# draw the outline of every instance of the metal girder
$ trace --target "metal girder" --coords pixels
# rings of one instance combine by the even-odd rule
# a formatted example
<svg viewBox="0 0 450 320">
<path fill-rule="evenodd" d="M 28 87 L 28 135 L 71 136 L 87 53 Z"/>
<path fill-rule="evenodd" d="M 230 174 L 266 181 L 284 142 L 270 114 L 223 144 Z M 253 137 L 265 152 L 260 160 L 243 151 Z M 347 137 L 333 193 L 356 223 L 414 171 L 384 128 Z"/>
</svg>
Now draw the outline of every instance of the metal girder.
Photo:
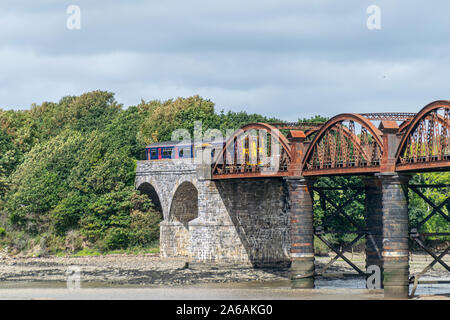
<svg viewBox="0 0 450 320">
<path fill-rule="evenodd" d="M 417 114 L 413 113 L 395 112 L 394 112 L 386 112 L 382 113 L 363 113 L 359 114 L 370 120 L 384 120 L 403 121 L 408 120 L 412 118 Z"/>
<path fill-rule="evenodd" d="M 369 120 L 358 114 L 342 114 L 332 118 L 326 123 L 322 127 L 316 134 L 304 156 L 302 163 L 302 169 L 306 176 L 310 172 L 315 172 L 322 171 L 321 174 L 329 175 L 362 172 L 367 171 L 366 167 L 378 166 L 383 152 L 383 145 L 382 134 Z M 355 122 L 361 126 L 361 133 L 355 133 Z M 343 122 L 349 122 L 348 128 Z M 379 170 L 370 170 L 375 172 Z"/>
<path fill-rule="evenodd" d="M 450 170 L 450 101 L 441 100 L 430 103 L 417 113 L 393 112 L 355 114 L 351 113 L 337 115 L 325 123 L 303 122 L 269 123 L 255 123 L 247 125 L 238 130 L 227 142 L 219 154 L 215 156 L 212 168 L 212 179 L 219 179 L 270 177 L 283 177 L 292 175 L 313 176 L 368 175 L 384 171 L 413 172 L 444 171 Z M 227 163 L 225 156 L 229 148 L 236 148 L 236 139 L 250 130 L 262 130 L 274 135 L 281 148 L 281 154 L 274 161 L 279 163 L 274 172 L 256 164 L 237 164 Z M 398 128 L 390 128 L 391 131 L 386 131 L 387 127 L 380 126 L 381 131 L 374 125 L 373 121 L 404 121 Z M 278 130 L 293 130 L 305 136 L 304 140 L 298 140 L 294 134 L 285 136 Z M 395 136 L 394 142 L 386 137 L 393 132 Z M 257 140 L 258 148 L 261 148 L 261 141 Z"/>
<path fill-rule="evenodd" d="M 408 170 L 421 171 L 441 169 L 449 169 L 450 163 L 450 101 L 436 101 L 423 108 L 410 122 L 405 130 L 395 156 L 397 166 L 397 170 Z"/>
<path fill-rule="evenodd" d="M 274 126 L 264 123 L 254 123 L 245 126 L 237 130 L 228 140 L 220 152 L 214 157 L 212 167 L 212 175 L 213 179 L 222 179 L 239 177 L 244 178 L 254 177 L 279 176 L 285 176 L 292 158 L 291 151 L 291 147 L 287 138 Z M 280 153 L 275 155 L 279 161 L 272 167 L 265 164 L 260 165 L 261 157 L 266 157 L 268 140 L 267 142 L 260 136 L 259 131 L 270 135 L 270 148 L 272 148 L 274 142 L 279 148 Z M 253 131 L 258 132 L 257 136 L 251 139 L 248 133 Z M 254 150 L 254 157 L 253 162 L 249 160 Z"/>
</svg>

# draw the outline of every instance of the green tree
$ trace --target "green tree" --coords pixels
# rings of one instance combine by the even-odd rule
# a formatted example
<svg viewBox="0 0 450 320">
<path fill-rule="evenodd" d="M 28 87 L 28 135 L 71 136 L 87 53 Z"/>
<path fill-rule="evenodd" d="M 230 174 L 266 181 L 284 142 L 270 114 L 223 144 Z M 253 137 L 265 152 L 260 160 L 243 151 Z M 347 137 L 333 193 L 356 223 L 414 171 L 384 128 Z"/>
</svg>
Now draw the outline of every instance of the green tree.
<svg viewBox="0 0 450 320">
<path fill-rule="evenodd" d="M 224 113 L 223 109 L 218 115 L 215 111 L 213 102 L 204 99 L 197 95 L 186 98 L 179 98 L 175 100 L 168 100 L 164 102 L 157 101 L 143 102 L 138 106 L 139 111 L 146 116 L 140 130 L 140 135 L 145 143 L 149 144 L 154 142 L 171 140 L 172 134 L 176 129 L 187 129 L 192 137 L 194 133 L 194 121 L 201 121 L 202 125 L 203 133 L 209 129 L 219 129 L 225 137 L 227 130 L 235 130 L 249 123 L 258 122 L 282 122 L 278 119 L 274 118 L 269 118 L 256 114 L 248 114 L 245 112 L 230 112 Z"/>
<path fill-rule="evenodd" d="M 410 223 L 410 227 L 414 228 L 422 221 L 433 211 L 433 208 L 427 203 L 417 194 L 413 191 L 409 189 L 408 194 L 409 201 L 408 206 Z M 450 172 L 437 172 L 435 173 L 429 173 L 417 174 L 413 176 L 409 183 L 411 184 L 428 185 L 433 185 L 447 184 L 450 180 Z M 442 232 L 449 232 L 449 222 L 441 215 L 438 213 L 432 216 L 427 222 L 420 227 L 418 231 L 427 233 Z M 450 191 L 448 187 L 446 188 L 423 188 L 419 190 L 437 206 L 450 196 Z M 447 206 L 442 206 L 442 211 L 448 216 L 450 207 L 449 203 Z"/>
</svg>

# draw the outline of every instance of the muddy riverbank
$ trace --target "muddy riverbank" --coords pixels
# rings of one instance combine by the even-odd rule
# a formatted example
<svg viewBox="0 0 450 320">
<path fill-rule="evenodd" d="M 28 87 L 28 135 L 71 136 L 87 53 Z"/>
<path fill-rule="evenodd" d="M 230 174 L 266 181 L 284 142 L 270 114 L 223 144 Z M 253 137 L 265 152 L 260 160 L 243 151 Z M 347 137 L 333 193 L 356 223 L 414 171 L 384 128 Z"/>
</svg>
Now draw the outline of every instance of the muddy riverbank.
<svg viewBox="0 0 450 320">
<path fill-rule="evenodd" d="M 185 259 L 162 258 L 157 254 L 127 255 L 119 254 L 115 255 L 77 257 L 18 257 L 4 256 L 0 258 L 0 285 L 15 283 L 66 282 L 68 267 L 78 266 L 82 283 L 92 283 L 113 285 L 152 286 L 177 286 L 208 283 L 261 282 L 282 282 L 289 281 L 290 273 L 289 268 L 255 268 L 239 265 L 227 266 L 201 265 L 188 266 Z M 432 261 L 430 256 L 419 254 L 415 254 L 411 256 L 410 273 L 415 274 L 419 272 Z M 450 278 L 450 274 L 441 265 L 437 264 L 427 273 L 427 277 Z M 340 258 L 326 271 L 331 272 L 354 272 L 351 268 Z M 364 254 L 347 255 L 359 267 L 364 270 Z M 331 257 L 316 257 L 316 263 L 319 268 L 330 260 Z M 448 255 L 444 260 L 449 263 Z"/>
</svg>

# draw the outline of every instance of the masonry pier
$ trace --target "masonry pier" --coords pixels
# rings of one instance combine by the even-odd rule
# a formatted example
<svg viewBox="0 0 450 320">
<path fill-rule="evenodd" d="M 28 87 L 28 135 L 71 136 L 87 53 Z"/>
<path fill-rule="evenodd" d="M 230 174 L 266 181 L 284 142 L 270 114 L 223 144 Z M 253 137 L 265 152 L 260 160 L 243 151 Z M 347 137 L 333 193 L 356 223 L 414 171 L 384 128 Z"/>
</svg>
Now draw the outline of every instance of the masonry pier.
<svg viewBox="0 0 450 320">
<path fill-rule="evenodd" d="M 365 185 L 365 218 L 367 231 L 365 252 L 366 254 L 366 269 L 370 266 L 375 265 L 380 268 L 381 276 L 383 273 L 383 259 L 382 255 L 383 243 L 383 209 L 381 182 L 377 177 L 363 177 L 363 181 Z"/>
<path fill-rule="evenodd" d="M 384 293 L 386 298 L 408 298 L 409 288 L 409 269 L 408 216 L 407 191 L 408 176 L 403 176 L 396 173 L 381 173 L 377 175 L 381 181 L 382 189 L 383 232 L 383 277 Z"/>
<path fill-rule="evenodd" d="M 313 219 L 313 202 L 311 186 L 312 182 L 302 177 L 290 177 L 286 179 L 289 189 L 290 219 L 291 247 L 291 283 L 293 288 L 314 288 L 314 242 Z"/>
</svg>

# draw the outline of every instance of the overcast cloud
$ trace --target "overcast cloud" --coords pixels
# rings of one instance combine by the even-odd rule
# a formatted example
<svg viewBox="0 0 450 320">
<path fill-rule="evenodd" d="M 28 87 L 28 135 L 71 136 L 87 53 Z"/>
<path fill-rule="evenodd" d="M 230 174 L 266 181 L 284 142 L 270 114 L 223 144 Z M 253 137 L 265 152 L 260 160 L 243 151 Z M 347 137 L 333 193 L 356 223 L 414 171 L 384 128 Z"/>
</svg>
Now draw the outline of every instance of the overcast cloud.
<svg viewBox="0 0 450 320">
<path fill-rule="evenodd" d="M 44 101 L 58 101 L 61 97 L 98 89 L 115 92 L 117 100 L 125 106 L 136 105 L 142 100 L 165 99 L 198 94 L 215 102 L 217 109 L 254 112 L 289 120 L 320 114 L 329 116 L 344 112 L 395 111 L 415 112 L 431 101 L 449 98 L 450 56 L 450 2 L 442 0 L 436 1 L 357 0 L 337 1 L 333 0 L 213 1 L 193 0 L 121 1 L 1 0 L 0 5 L 0 107 L 4 109 L 22 109 Z M 381 8 L 381 30 L 367 30 L 367 7 L 373 3 Z M 69 30 L 66 26 L 68 5 L 78 5 L 81 9 L 81 30 Z"/>
</svg>

